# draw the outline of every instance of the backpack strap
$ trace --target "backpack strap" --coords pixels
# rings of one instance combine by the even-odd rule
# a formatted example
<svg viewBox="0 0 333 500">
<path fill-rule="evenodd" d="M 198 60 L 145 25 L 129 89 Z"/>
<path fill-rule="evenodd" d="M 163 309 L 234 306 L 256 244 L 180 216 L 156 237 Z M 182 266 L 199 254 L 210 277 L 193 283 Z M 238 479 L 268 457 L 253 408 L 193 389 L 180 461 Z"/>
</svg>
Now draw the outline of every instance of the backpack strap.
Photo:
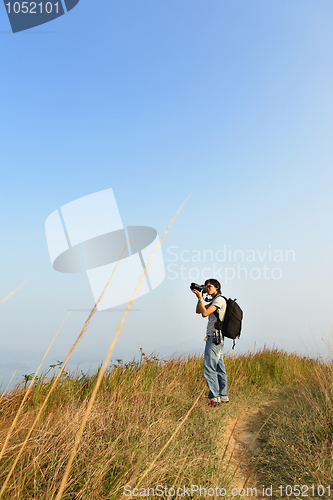
<svg viewBox="0 0 333 500">
<path fill-rule="evenodd" d="M 215 329 L 217 330 L 216 334 L 223 337 L 222 327 L 223 323 L 223 321 L 220 321 L 219 313 L 219 309 L 217 308 L 214 312 L 213 314 L 215 315 L 217 321 L 215 323 Z M 216 294 L 218 295 L 214 296 L 213 300 L 218 297 L 221 297 L 226 298 L 221 294 Z M 219 323 L 219 324 L 217 327 L 216 324 Z"/>
<path fill-rule="evenodd" d="M 219 315 L 218 308 L 214 311 L 213 315 L 214 314 L 217 320 L 219 320 Z M 222 294 L 217 294 L 212 300 L 212 301 L 218 297 L 223 297 Z"/>
</svg>

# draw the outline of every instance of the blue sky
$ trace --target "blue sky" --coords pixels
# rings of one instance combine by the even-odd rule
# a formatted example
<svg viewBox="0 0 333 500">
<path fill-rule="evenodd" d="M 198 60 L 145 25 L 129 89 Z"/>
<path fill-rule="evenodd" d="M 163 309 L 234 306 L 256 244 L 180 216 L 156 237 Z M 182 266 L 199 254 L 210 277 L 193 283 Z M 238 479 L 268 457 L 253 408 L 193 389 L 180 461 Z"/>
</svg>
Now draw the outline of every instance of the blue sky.
<svg viewBox="0 0 333 500">
<path fill-rule="evenodd" d="M 332 276 L 331 188 L 332 184 L 333 36 L 331 25 L 333 7 L 330 1 L 205 0 L 101 0 L 97 3 L 81 0 L 73 10 L 58 19 L 25 32 L 12 34 L 4 7 L 0 10 L 1 90 L 1 231 L 0 300 L 31 275 L 30 282 L 0 307 L 2 346 L 0 379 L 7 380 L 18 366 L 17 374 L 33 372 L 69 309 L 88 309 L 94 305 L 86 275 L 65 275 L 52 270 L 45 237 L 45 219 L 55 210 L 76 199 L 112 187 L 124 224 L 152 226 L 161 235 L 185 197 L 192 195 L 163 243 L 166 279 L 156 290 L 136 300 L 118 343 L 114 356 L 128 359 L 138 354 L 140 348 L 168 353 L 202 347 L 206 321 L 194 314 L 195 299 L 189 291 L 188 270 L 194 266 L 200 273 L 207 263 L 181 263 L 180 253 L 227 248 L 259 251 L 294 250 L 295 261 L 274 263 L 281 271 L 281 279 L 235 279 L 222 282 L 224 294 L 237 297 L 244 310 L 244 328 L 237 352 L 267 345 L 314 354 L 332 330 L 331 286 Z M 103 357 L 121 317 L 121 312 L 113 311 L 96 314 L 86 335 L 72 357 L 72 366 L 95 366 Z M 47 361 L 62 359 L 80 331 L 88 313 L 72 312 Z M 177 266 L 188 267 L 184 280 L 168 271 L 171 245 L 178 254 Z M 248 269 L 274 264 L 258 261 L 246 264 Z M 236 268 L 239 262 L 215 263 L 220 268 Z"/>
</svg>

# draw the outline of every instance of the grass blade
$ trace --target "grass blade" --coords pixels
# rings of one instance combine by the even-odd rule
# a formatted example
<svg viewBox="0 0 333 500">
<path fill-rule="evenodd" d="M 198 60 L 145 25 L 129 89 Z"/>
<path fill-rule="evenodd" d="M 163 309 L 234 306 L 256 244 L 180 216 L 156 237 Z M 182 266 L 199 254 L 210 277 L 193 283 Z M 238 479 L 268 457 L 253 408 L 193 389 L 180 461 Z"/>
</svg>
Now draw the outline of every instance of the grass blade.
<svg viewBox="0 0 333 500">
<path fill-rule="evenodd" d="M 96 398 L 97 394 L 108 363 L 117 340 L 121 331 L 129 310 L 133 302 L 141 284 L 154 257 L 162 242 L 176 218 L 187 201 L 189 197 L 187 197 L 178 210 L 168 226 L 160 240 L 156 246 L 142 274 L 136 287 L 128 304 L 115 334 L 102 367 L 99 373 L 98 378 L 90 399 L 82 421 L 81 426 L 76 437 L 75 443 L 63 476 L 56 498 L 56 500 L 60 500 L 67 483 L 68 476 L 82 436 L 83 431 Z"/>
<path fill-rule="evenodd" d="M 6 439 L 1 451 L 0 456 L 0 461 L 3 456 L 10 438 L 12 434 L 12 432 L 16 424 L 25 402 L 33 386 L 33 384 L 42 365 L 47 355 L 57 336 L 68 317 L 70 313 L 70 311 L 56 333 L 47 350 L 44 355 L 43 359 L 38 367 L 36 372 L 28 388 L 25 392 L 25 394 L 20 406 L 16 414 L 12 424 L 10 428 L 6 437 Z"/>
<path fill-rule="evenodd" d="M 167 442 L 162 448 L 146 470 L 141 477 L 138 483 L 138 487 L 142 482 L 143 480 L 151 470 L 155 464 L 158 459 L 169 445 L 172 441 L 183 425 L 188 418 L 192 411 L 195 407 L 202 395 L 206 389 L 207 388 L 204 388 L 199 395 L 183 419 L 173 433 Z"/>
<path fill-rule="evenodd" d="M 104 288 L 100 296 L 89 315 L 82 329 L 75 342 L 72 346 L 67 355 L 65 360 L 61 366 L 59 371 L 38 413 L 33 423 L 11 468 L 1 489 L 0 494 L 0 498 L 1 498 L 7 486 L 9 480 L 16 466 L 35 427 L 45 407 L 47 402 L 55 387 L 63 371 L 70 356 L 81 338 L 87 329 L 89 325 L 91 319 L 96 311 L 97 307 L 105 292 L 118 266 L 123 254 L 126 249 L 128 244 L 128 240 L 107 283 Z"/>
<path fill-rule="evenodd" d="M 1 305 L 17 291 L 31 279 L 31 276 L 29 279 L 24 282 L 18 287 L 13 291 L 6 297 L 0 302 L 0 306 Z"/>
</svg>

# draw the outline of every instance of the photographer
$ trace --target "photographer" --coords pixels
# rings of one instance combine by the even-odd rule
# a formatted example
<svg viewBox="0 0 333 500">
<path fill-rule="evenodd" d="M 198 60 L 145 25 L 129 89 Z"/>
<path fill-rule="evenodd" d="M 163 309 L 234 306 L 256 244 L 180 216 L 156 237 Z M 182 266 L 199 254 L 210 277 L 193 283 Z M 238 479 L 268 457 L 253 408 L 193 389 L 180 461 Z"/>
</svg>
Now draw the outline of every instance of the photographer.
<svg viewBox="0 0 333 500">
<path fill-rule="evenodd" d="M 229 403 L 229 399 L 227 395 L 227 377 L 222 353 L 223 349 L 223 336 L 220 341 L 215 334 L 215 323 L 217 319 L 214 313 L 217 309 L 219 312 L 219 320 L 223 321 L 227 306 L 226 301 L 221 294 L 221 284 L 215 279 L 207 279 L 203 287 L 193 284 L 191 285 L 191 289 L 198 299 L 196 309 L 196 313 L 202 315 L 202 317 L 208 317 L 208 321 L 205 339 L 206 343 L 203 366 L 203 373 L 209 389 L 208 396 L 209 400 L 208 404 L 214 407 L 221 403 Z M 203 293 L 205 290 L 212 298 L 207 305 L 203 305 Z"/>
</svg>

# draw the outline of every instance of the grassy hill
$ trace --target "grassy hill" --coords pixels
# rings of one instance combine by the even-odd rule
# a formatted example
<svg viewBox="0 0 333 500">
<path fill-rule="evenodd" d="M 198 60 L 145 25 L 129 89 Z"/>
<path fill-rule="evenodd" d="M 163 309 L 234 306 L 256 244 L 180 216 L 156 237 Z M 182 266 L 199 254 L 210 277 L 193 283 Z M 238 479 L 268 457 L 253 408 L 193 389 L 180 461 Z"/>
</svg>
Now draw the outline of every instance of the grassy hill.
<svg viewBox="0 0 333 500">
<path fill-rule="evenodd" d="M 303 498 L 302 492 L 312 498 L 328 498 L 328 486 L 333 478 L 332 464 L 333 416 L 333 372 L 330 364 L 275 350 L 265 349 L 255 353 L 225 358 L 228 376 L 230 405 L 211 408 L 207 406 L 207 389 L 202 374 L 202 358 L 195 356 L 164 361 L 141 353 L 141 361 L 115 365 L 105 373 L 95 404 L 91 410 L 71 468 L 62 499 L 106 499 L 147 497 L 152 498 L 185 497 L 199 498 L 200 492 L 194 487 L 206 488 L 206 495 L 215 498 L 230 494 L 232 488 L 244 480 L 244 487 L 253 486 L 272 485 L 273 498 Z M 0 402 L 0 441 L 2 452 L 0 472 L 1 499 L 55 499 L 86 408 L 98 376 L 98 371 L 93 374 L 63 372 L 55 385 L 55 377 L 45 373 L 30 388 L 28 378 L 19 386 L 2 396 Z M 246 409 L 260 406 L 266 404 L 266 415 L 260 430 L 260 453 L 251 456 L 251 448 L 246 459 L 246 469 L 235 471 L 235 457 L 229 443 L 224 438 L 225 429 L 233 419 L 237 421 Z M 286 489 L 286 485 L 307 485 L 308 490 Z M 177 488 L 192 488 L 185 493 Z M 241 490 L 239 498 L 248 497 Z M 230 495 L 237 499 L 237 492 Z"/>
</svg>

